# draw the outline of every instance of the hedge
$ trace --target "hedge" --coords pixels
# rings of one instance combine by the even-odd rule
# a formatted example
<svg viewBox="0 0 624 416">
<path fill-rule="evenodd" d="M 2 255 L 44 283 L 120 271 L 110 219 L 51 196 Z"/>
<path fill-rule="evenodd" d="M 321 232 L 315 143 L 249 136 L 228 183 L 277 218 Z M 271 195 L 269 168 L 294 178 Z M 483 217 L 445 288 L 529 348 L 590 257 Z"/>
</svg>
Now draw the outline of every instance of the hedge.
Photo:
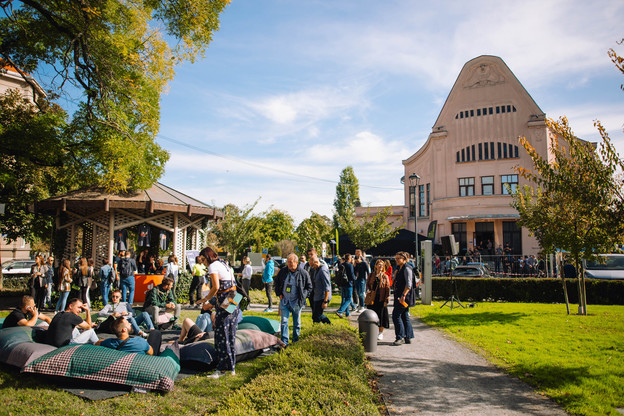
<svg viewBox="0 0 624 416">
<path fill-rule="evenodd" d="M 453 278 L 457 288 L 457 295 L 461 301 L 498 301 L 548 303 L 561 303 L 565 301 L 561 279 L 527 278 Z M 587 304 L 624 305 L 624 280 L 608 280 L 586 279 Z M 451 297 L 451 279 L 447 277 L 433 277 L 432 283 L 433 298 L 444 299 Z M 578 303 L 577 279 L 566 279 L 568 294 L 570 303 Z"/>
</svg>

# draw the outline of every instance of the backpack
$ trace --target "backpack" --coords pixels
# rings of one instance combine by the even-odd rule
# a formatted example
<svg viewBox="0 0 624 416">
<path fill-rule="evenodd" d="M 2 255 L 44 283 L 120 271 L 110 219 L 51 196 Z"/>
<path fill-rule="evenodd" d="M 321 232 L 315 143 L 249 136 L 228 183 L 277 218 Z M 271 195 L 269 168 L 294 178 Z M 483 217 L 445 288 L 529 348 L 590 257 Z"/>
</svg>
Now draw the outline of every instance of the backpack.
<svg viewBox="0 0 624 416">
<path fill-rule="evenodd" d="M 131 259 L 127 258 L 123 258 L 121 262 L 120 267 L 119 273 L 121 278 L 126 278 L 132 275 L 133 270 L 132 269 Z"/>
<path fill-rule="evenodd" d="M 344 287 L 348 285 L 348 280 L 346 276 L 344 264 L 340 264 L 335 272 L 335 283 L 340 287 Z"/>
</svg>

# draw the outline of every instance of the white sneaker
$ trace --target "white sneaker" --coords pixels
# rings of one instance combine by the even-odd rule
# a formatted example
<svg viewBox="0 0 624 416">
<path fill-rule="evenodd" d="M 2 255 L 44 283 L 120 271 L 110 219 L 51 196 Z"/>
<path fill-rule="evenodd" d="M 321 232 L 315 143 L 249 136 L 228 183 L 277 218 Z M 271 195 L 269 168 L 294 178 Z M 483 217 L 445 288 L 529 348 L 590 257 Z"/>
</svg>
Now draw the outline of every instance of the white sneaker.
<svg viewBox="0 0 624 416">
<path fill-rule="evenodd" d="M 384 336 L 383 338 L 383 333 L 380 333 L 378 336 L 378 340 L 383 340 Z"/>
<path fill-rule="evenodd" d="M 226 374 L 218 370 L 215 371 L 215 372 L 207 376 L 207 378 L 210 378 L 217 379 L 225 375 Z"/>
</svg>

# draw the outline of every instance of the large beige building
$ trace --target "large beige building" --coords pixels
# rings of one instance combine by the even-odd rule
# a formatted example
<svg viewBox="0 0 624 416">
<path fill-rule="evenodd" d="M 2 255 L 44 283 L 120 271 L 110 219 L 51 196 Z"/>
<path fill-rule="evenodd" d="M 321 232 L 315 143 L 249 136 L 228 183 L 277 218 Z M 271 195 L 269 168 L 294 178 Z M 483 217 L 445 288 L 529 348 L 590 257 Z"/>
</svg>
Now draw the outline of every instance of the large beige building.
<svg viewBox="0 0 624 416">
<path fill-rule="evenodd" d="M 481 245 L 486 252 L 489 240 L 493 249 L 508 243 L 515 254 L 535 254 L 539 249 L 537 242 L 526 230 L 517 226 L 518 212 L 510 206 L 511 198 L 508 190 L 527 184 L 514 167 L 521 166 L 531 169 L 533 165 L 526 151 L 520 146 L 519 137 L 526 137 L 541 155 L 548 157 L 547 138 L 549 133 L 544 114 L 502 59 L 494 56 L 481 56 L 465 63 L 424 145 L 414 154 L 402 162 L 404 166 L 405 206 L 393 208 L 395 222 L 402 221 L 408 230 L 414 230 L 415 212 L 417 216 L 418 233 L 425 235 L 431 222 L 437 221 L 436 243 L 440 244 L 442 236 L 453 234 L 462 252 Z M 420 177 L 415 194 L 409 179 L 414 173 Z"/>
</svg>

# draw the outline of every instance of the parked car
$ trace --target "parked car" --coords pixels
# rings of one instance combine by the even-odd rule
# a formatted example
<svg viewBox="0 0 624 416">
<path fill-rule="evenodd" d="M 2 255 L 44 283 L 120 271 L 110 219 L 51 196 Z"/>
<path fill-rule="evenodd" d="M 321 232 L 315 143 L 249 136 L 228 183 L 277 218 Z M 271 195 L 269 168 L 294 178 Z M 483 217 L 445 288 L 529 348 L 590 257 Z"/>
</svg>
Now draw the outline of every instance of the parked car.
<svg viewBox="0 0 624 416">
<path fill-rule="evenodd" d="M 16 275 L 27 275 L 31 273 L 32 266 L 36 265 L 34 260 L 10 260 L 2 264 L 2 271 L 3 275 L 7 276 Z"/>
<path fill-rule="evenodd" d="M 586 264 L 585 277 L 599 279 L 613 279 L 624 280 L 624 254 L 609 254 L 600 256 L 605 260 L 602 264 L 600 261 L 588 262 Z"/>
<path fill-rule="evenodd" d="M 464 265 L 458 266 L 452 271 L 451 276 L 456 277 L 491 277 L 488 271 L 483 265 L 474 264 L 472 265 Z"/>
</svg>

